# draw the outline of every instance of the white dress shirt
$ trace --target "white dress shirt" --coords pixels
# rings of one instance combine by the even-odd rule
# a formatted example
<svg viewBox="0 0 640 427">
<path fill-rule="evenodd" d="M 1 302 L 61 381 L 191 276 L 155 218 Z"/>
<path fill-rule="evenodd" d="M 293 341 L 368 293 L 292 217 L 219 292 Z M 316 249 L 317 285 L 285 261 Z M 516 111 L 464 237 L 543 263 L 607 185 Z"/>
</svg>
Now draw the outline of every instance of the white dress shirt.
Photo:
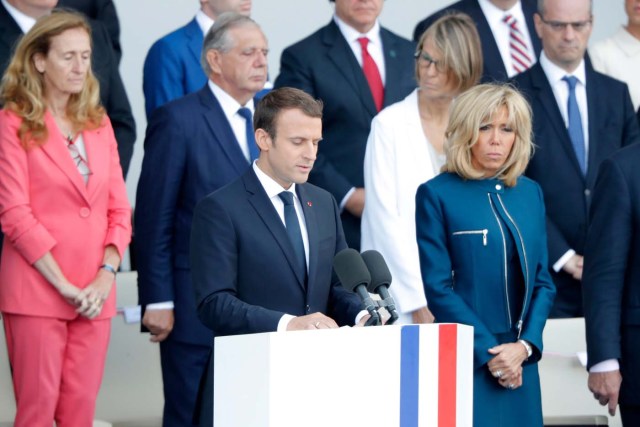
<svg viewBox="0 0 640 427">
<path fill-rule="evenodd" d="M 213 25 L 215 21 L 208 16 L 200 9 L 195 15 L 195 19 L 201 30 L 204 36 L 205 34 L 205 37 L 209 30 Z"/>
<path fill-rule="evenodd" d="M 513 67 L 510 48 L 510 29 L 508 25 L 503 22 L 505 15 L 510 14 L 516 19 L 517 25 L 524 38 L 532 65 L 536 62 L 536 57 L 528 27 L 522 8 L 520 0 L 510 9 L 505 11 L 496 6 L 488 0 L 478 0 L 479 5 L 488 23 L 494 37 L 507 72 L 508 76 L 512 77 L 517 74 Z"/>
<path fill-rule="evenodd" d="M 580 112 L 582 123 L 585 147 L 585 155 L 588 163 L 589 144 L 588 115 L 586 88 L 587 83 L 586 78 L 585 63 L 583 59 L 579 66 L 570 74 L 550 61 L 543 51 L 540 57 L 540 65 L 544 71 L 551 87 L 566 127 L 568 128 L 568 102 L 569 90 L 567 82 L 562 79 L 566 76 L 575 76 L 578 81 L 575 88 L 576 98 Z M 554 271 L 559 272 L 572 256 L 576 254 L 575 250 L 570 249 L 557 260 L 552 267 Z"/>
<path fill-rule="evenodd" d="M 598 71 L 608 75 L 624 82 L 629 86 L 630 93 L 635 111 L 640 107 L 640 80 L 637 73 L 640 69 L 640 41 L 632 35 L 622 26 L 614 35 L 593 45 L 589 52 L 594 68 Z"/>
</svg>

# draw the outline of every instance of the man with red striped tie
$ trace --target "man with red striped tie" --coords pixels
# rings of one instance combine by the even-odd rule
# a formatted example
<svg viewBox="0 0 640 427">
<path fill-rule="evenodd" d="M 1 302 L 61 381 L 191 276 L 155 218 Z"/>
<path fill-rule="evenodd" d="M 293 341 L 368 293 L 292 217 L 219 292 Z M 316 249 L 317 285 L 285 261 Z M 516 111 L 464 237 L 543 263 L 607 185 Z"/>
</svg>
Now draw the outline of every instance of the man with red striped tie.
<svg viewBox="0 0 640 427">
<path fill-rule="evenodd" d="M 419 23 L 414 30 L 414 40 L 418 40 L 424 31 L 437 19 L 444 14 L 453 11 L 463 12 L 469 15 L 476 24 L 481 41 L 484 59 L 483 82 L 505 81 L 530 68 L 536 61 L 541 49 L 540 41 L 535 32 L 533 18 L 536 9 L 535 0 L 461 0 L 433 14 Z"/>
</svg>

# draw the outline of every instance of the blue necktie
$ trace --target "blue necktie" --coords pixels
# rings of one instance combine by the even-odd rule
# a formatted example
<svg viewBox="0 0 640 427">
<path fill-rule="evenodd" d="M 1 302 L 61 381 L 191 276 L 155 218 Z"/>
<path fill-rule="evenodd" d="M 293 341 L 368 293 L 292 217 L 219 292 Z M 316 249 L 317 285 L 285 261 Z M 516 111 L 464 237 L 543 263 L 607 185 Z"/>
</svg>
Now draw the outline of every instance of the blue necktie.
<svg viewBox="0 0 640 427">
<path fill-rule="evenodd" d="M 306 282 L 306 276 L 307 270 L 305 252 L 300 226 L 294 204 L 293 195 L 290 191 L 284 191 L 278 194 L 284 204 L 284 210 L 285 224 L 288 236 L 293 246 L 298 267 Z"/>
<path fill-rule="evenodd" d="M 587 166 L 586 159 L 584 136 L 580 111 L 578 105 L 575 92 L 575 88 L 578 80 L 575 76 L 566 76 L 562 79 L 567 83 L 569 90 L 568 102 L 567 106 L 568 110 L 568 130 L 572 145 L 578 161 L 581 170 L 583 175 L 586 175 Z"/>
<path fill-rule="evenodd" d="M 260 152 L 256 144 L 252 120 L 252 111 L 245 107 L 241 107 L 237 113 L 245 119 L 246 133 L 247 144 L 249 149 L 250 161 L 252 162 L 259 157 Z"/>
</svg>

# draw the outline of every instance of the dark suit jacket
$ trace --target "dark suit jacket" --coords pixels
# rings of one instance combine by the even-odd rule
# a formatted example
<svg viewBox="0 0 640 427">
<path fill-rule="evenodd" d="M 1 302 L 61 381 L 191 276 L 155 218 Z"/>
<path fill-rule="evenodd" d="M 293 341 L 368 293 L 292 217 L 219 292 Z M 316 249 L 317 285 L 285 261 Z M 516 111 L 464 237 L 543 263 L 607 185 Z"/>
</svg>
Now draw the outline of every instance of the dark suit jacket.
<svg viewBox="0 0 640 427">
<path fill-rule="evenodd" d="M 455 11 L 466 13 L 472 18 L 476 25 L 480 38 L 483 53 L 484 65 L 482 82 L 503 81 L 508 80 L 508 75 L 497 44 L 490 27 L 480 6 L 477 0 L 461 0 L 451 5 L 436 12 L 425 19 L 418 23 L 414 31 L 413 39 L 416 43 L 426 29 L 445 13 Z M 536 57 L 538 57 L 541 51 L 541 43 L 534 28 L 533 16 L 537 9 L 535 0 L 521 0 L 523 12 L 526 19 L 526 23 L 532 42 Z"/>
<path fill-rule="evenodd" d="M 112 0 L 59 0 L 56 7 L 61 7 L 70 8 L 81 12 L 91 19 L 101 22 L 107 29 L 118 64 L 120 63 L 122 52 L 120 42 L 120 25 L 119 20 L 115 6 Z"/>
<path fill-rule="evenodd" d="M 209 345 L 212 337 L 211 332 L 204 327 L 197 317 L 190 276 L 189 245 L 193 212 L 197 203 L 208 194 L 229 183 L 246 171 L 249 165 L 241 150 L 221 107 L 208 86 L 204 86 L 201 90 L 169 103 L 157 109 L 151 116 L 145 140 L 145 152 L 137 193 L 135 216 L 135 231 L 138 266 L 139 301 L 142 306 L 163 301 L 174 301 L 175 325 L 171 335 L 174 339 L 184 342 Z M 178 281 L 177 276 L 186 278 Z"/>
<path fill-rule="evenodd" d="M 133 150 L 136 134 L 135 124 L 130 105 L 119 73 L 117 64 L 108 35 L 104 26 L 98 22 L 90 20 L 93 44 L 92 65 L 93 71 L 100 83 L 100 95 L 101 101 L 107 112 L 112 124 L 118 145 L 121 166 L 125 177 L 127 173 Z M 4 74 L 10 60 L 14 48 L 22 34 L 21 29 L 1 3 L 0 5 L 0 74 Z"/>
<path fill-rule="evenodd" d="M 598 168 L 601 162 L 621 147 L 639 141 L 640 131 L 634 114 L 627 85 L 595 71 L 587 59 L 586 64 L 587 94 L 589 133 L 588 168 L 586 177 L 582 175 L 565 125 L 548 79 L 539 63 L 516 77 L 515 84 L 530 101 L 533 113 L 533 127 L 534 141 L 537 147 L 525 174 L 538 182 L 543 189 L 547 214 L 547 227 L 550 265 L 554 263 L 571 248 L 583 255 L 588 222 L 588 211 Z M 580 282 L 575 280 L 566 272 L 552 273 L 558 291 L 551 317 L 569 317 L 582 316 L 581 291 Z"/>
<path fill-rule="evenodd" d="M 620 403 L 628 405 L 640 405 L 640 296 L 640 210 L 640 145 L 636 144 L 618 152 L 602 163 L 595 186 L 591 214 L 591 223 L 585 249 L 585 266 L 583 280 L 584 304 L 588 358 L 588 367 L 608 359 L 619 359 L 623 378 Z"/>
<path fill-rule="evenodd" d="M 143 79 L 143 88 L 145 99 L 145 109 L 148 118 L 154 109 L 167 102 L 198 90 L 208 81 L 200 63 L 200 58 L 203 41 L 202 31 L 194 17 L 188 24 L 161 38 L 154 43 L 148 53 L 144 64 Z"/>
<path fill-rule="evenodd" d="M 346 247 L 336 203 L 329 193 L 310 184 L 296 185 L 297 193 L 302 205 L 309 237 L 309 258 L 308 279 L 306 284 L 296 268 L 295 255 L 284 225 L 252 169 L 231 184 L 208 196 L 199 203 L 194 214 L 191 245 L 191 257 L 193 280 L 200 319 L 219 336 L 277 331 L 278 321 L 285 313 L 298 316 L 321 312 L 335 319 L 339 325 L 353 324 L 360 307 L 359 299 L 332 278 L 332 268 L 334 255 Z M 205 392 L 202 403 L 208 417 L 212 412 L 212 376 L 210 371 L 205 378 Z"/>
<path fill-rule="evenodd" d="M 287 48 L 282 54 L 280 73 L 275 83 L 275 87 L 291 86 L 301 89 L 324 102 L 323 139 L 319 147 L 319 155 L 309 181 L 329 191 L 340 202 L 351 188 L 364 186 L 363 168 L 364 156 L 371 120 L 377 113 L 367 81 L 351 49 L 333 20 L 329 24 L 303 40 Z M 414 69 L 414 44 L 381 27 L 380 34 L 383 46 L 386 75 L 384 107 L 401 100 L 415 88 Z M 360 248 L 360 220 L 345 212 L 342 216 L 348 246 Z"/>
</svg>

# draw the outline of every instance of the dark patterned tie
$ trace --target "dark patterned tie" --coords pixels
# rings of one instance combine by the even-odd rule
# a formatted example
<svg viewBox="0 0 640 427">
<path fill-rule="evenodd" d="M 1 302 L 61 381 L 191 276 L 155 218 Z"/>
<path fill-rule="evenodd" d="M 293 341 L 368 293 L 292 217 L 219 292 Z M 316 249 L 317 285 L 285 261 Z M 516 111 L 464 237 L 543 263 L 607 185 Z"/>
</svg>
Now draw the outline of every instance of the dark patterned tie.
<svg viewBox="0 0 640 427">
<path fill-rule="evenodd" d="M 290 191 L 283 191 L 278 195 L 284 204 L 284 210 L 285 224 L 288 236 L 293 246 L 299 271 L 303 273 L 302 277 L 306 278 L 307 269 L 305 253 L 301 230 L 294 204 L 293 195 Z"/>
</svg>

